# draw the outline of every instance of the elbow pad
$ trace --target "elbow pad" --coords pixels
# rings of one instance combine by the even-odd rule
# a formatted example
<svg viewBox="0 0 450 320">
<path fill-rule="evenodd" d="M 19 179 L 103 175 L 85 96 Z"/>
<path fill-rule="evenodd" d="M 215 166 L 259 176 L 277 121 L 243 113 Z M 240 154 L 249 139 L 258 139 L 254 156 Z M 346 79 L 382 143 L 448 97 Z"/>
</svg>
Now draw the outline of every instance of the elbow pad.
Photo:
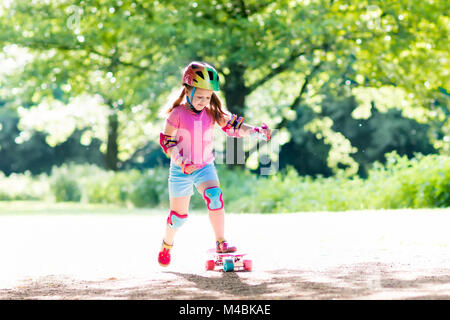
<svg viewBox="0 0 450 320">
<path fill-rule="evenodd" d="M 176 137 L 163 134 L 164 133 L 160 133 L 160 145 L 166 155 L 168 156 L 168 149 L 169 149 L 177 145 L 178 141 L 177 143 Z"/>
<path fill-rule="evenodd" d="M 243 123 L 244 119 L 243 117 L 237 117 L 237 115 L 233 114 L 230 119 L 227 123 L 222 129 L 228 136 L 236 137 L 240 137 L 239 133 L 239 129 L 240 129 Z"/>
</svg>

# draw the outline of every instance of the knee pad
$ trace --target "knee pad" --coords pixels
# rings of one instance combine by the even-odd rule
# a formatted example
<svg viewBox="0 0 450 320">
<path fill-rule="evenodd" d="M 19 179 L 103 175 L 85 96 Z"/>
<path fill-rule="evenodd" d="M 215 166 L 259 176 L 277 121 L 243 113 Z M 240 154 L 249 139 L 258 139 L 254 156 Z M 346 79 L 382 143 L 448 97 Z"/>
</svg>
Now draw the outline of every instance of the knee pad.
<svg viewBox="0 0 450 320">
<path fill-rule="evenodd" d="M 171 228 L 176 229 L 180 228 L 186 221 L 188 216 L 188 214 L 181 215 L 176 212 L 172 210 L 171 210 L 167 219 L 167 223 Z"/>
<path fill-rule="evenodd" d="M 222 190 L 217 186 L 213 186 L 215 187 L 210 187 L 205 189 L 203 193 L 203 196 L 206 202 L 207 208 L 210 210 L 218 210 L 222 209 L 224 205 L 222 197 Z"/>
</svg>

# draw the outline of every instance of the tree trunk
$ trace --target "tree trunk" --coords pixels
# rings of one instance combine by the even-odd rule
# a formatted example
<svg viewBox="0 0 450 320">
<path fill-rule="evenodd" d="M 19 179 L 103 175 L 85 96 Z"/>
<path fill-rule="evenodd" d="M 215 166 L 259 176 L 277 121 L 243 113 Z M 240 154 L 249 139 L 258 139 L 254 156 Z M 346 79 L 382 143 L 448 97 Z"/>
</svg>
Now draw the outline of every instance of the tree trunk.
<svg viewBox="0 0 450 320">
<path fill-rule="evenodd" d="M 225 78 L 225 84 L 223 87 L 227 109 L 233 114 L 240 116 L 244 116 L 245 108 L 245 100 L 248 93 L 248 89 L 244 83 L 244 79 L 245 67 L 241 65 L 235 64 L 230 66 L 230 73 Z M 230 137 L 227 137 L 226 148 L 226 163 L 232 167 L 245 167 L 246 156 L 244 152 L 242 139 L 238 139 Z"/>
<path fill-rule="evenodd" d="M 230 72 L 225 78 L 225 83 L 223 87 L 227 108 L 230 112 L 239 115 L 244 116 L 245 100 L 248 93 L 248 89 L 244 83 L 244 79 L 245 67 L 241 65 L 230 65 Z"/>
<path fill-rule="evenodd" d="M 107 144 L 107 148 L 105 156 L 105 165 L 106 169 L 116 171 L 118 170 L 118 126 L 119 124 L 117 112 L 113 111 L 113 113 L 108 116 L 108 129 Z"/>
</svg>

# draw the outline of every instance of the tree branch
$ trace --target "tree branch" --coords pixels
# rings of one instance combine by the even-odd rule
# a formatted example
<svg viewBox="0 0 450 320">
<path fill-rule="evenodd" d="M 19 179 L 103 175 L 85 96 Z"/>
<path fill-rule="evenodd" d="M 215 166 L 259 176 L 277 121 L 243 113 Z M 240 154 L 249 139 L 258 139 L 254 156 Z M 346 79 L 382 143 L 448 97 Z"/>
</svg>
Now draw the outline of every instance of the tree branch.
<svg viewBox="0 0 450 320">
<path fill-rule="evenodd" d="M 244 18 L 248 18 L 247 10 L 246 6 L 244 2 L 244 0 L 240 0 L 239 2 L 241 11 L 242 12 L 241 14 Z"/>
<path fill-rule="evenodd" d="M 292 64 L 295 60 L 302 56 L 306 54 L 310 54 L 316 50 L 321 49 L 327 52 L 333 43 L 324 43 L 319 46 L 315 46 L 307 50 L 303 50 L 292 53 L 285 61 L 276 68 L 272 69 L 266 76 L 252 84 L 248 87 L 248 91 L 251 92 L 280 73 L 287 70 Z"/>
<path fill-rule="evenodd" d="M 110 60 L 114 60 L 115 63 L 119 64 L 124 66 L 131 67 L 141 70 L 146 70 L 147 68 L 134 64 L 134 63 L 122 61 L 120 58 L 115 58 L 114 55 L 110 56 L 99 51 L 89 46 L 77 44 L 78 45 L 73 46 L 57 42 L 57 41 L 33 39 L 34 40 L 27 40 L 23 42 L 20 42 L 20 45 L 33 49 L 56 49 L 64 51 L 70 51 L 83 50 L 92 53 Z"/>
<path fill-rule="evenodd" d="M 305 80 L 300 89 L 299 94 L 294 100 L 292 104 L 290 105 L 289 109 L 294 111 L 299 104 L 303 96 L 307 90 L 307 86 L 313 77 L 321 67 L 324 61 L 322 59 L 318 64 L 314 65 L 309 74 L 305 78 Z M 260 141 L 247 152 L 246 155 L 250 155 L 257 151 L 261 147 L 262 147 L 269 142 L 262 140 L 264 141 Z M 276 131 L 272 133 L 272 138 L 275 137 L 281 128 L 285 127 L 288 121 L 287 118 L 283 118 L 281 122 L 275 127 Z"/>
<path fill-rule="evenodd" d="M 281 64 L 276 68 L 272 69 L 266 76 L 259 80 L 254 83 L 248 87 L 249 92 L 251 92 L 280 73 L 288 69 L 288 68 L 291 64 L 291 63 L 301 56 L 305 54 L 305 51 L 301 51 L 294 54 L 292 54 Z"/>
<path fill-rule="evenodd" d="M 325 61 L 321 60 L 320 62 L 313 66 L 309 74 L 305 78 L 305 80 L 300 89 L 299 94 L 294 100 L 292 104 L 289 107 L 290 110 L 295 110 L 300 103 L 302 99 L 304 94 L 306 93 L 308 84 L 318 71 Z M 287 122 L 288 122 L 287 118 L 283 118 L 281 122 L 275 127 L 276 131 L 272 133 L 272 138 L 276 136 L 280 129 L 286 126 Z M 261 147 L 268 143 L 267 141 L 261 141 L 252 148 L 246 154 L 250 155 L 257 151 Z"/>
<path fill-rule="evenodd" d="M 318 64 L 314 65 L 309 74 L 305 77 L 305 81 L 302 85 L 298 95 L 294 100 L 292 104 L 289 107 L 290 110 L 295 110 L 298 106 L 300 103 L 302 99 L 304 94 L 306 93 L 308 84 L 320 68 L 324 61 L 322 59 Z M 276 129 L 280 129 L 284 127 L 288 121 L 286 118 L 282 118 L 284 119 L 277 125 Z"/>
</svg>

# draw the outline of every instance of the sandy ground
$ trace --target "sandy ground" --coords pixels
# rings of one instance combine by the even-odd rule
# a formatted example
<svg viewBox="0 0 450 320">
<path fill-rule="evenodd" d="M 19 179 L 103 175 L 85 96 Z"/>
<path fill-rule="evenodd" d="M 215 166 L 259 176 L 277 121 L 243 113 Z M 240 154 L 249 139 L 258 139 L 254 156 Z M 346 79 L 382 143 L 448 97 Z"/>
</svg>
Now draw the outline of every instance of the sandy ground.
<svg viewBox="0 0 450 320">
<path fill-rule="evenodd" d="M 283 214 L 269 215 L 227 214 L 227 238 L 241 250 L 247 251 L 253 262 L 253 272 L 241 272 L 205 271 L 204 266 L 206 260 L 205 251 L 214 245 L 213 234 L 206 214 L 192 214 L 177 236 L 172 255 L 173 263 L 167 268 L 160 267 L 157 260 L 166 217 L 161 214 L 103 215 L 0 215 L 0 299 L 231 299 L 450 299 L 450 210 L 404 210 L 400 211 L 375 211 Z"/>
</svg>

